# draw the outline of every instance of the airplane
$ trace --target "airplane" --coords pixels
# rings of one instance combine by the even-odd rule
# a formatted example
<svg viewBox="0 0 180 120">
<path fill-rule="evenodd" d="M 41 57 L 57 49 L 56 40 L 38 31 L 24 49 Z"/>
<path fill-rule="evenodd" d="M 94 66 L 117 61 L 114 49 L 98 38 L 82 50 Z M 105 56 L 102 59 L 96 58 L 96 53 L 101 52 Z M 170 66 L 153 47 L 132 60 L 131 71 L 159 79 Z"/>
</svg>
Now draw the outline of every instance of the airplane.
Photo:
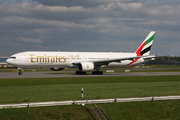
<svg viewBox="0 0 180 120">
<path fill-rule="evenodd" d="M 144 63 L 153 59 L 157 56 L 155 55 L 149 55 L 151 49 L 155 34 L 155 31 L 151 31 L 136 51 L 132 53 L 112 52 L 64 52 L 56 51 L 58 52 L 42 51 L 33 51 L 21 52 L 13 55 L 8 58 L 6 62 L 11 65 L 15 67 L 19 70 L 19 75 L 23 75 L 23 71 L 22 68 L 49 68 L 54 71 L 57 71 L 62 70 L 65 68 L 78 68 L 78 69 L 75 74 L 87 74 L 85 73 L 92 70 L 92 74 L 103 74 L 103 71 L 99 71 L 101 67 L 126 67 L 133 66 Z"/>
</svg>

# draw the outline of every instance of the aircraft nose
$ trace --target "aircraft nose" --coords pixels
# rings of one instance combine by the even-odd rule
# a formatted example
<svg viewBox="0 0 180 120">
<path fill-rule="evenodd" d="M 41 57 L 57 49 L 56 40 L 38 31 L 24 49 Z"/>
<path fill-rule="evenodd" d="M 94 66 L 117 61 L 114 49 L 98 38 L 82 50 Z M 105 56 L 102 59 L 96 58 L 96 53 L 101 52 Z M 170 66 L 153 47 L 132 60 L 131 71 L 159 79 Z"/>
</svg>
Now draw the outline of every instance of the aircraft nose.
<svg viewBox="0 0 180 120">
<path fill-rule="evenodd" d="M 11 59 L 7 59 L 6 62 L 6 63 L 10 65 L 14 63 L 13 62 Z"/>
<path fill-rule="evenodd" d="M 10 59 L 7 59 L 6 62 L 7 63 L 9 64 L 10 63 Z"/>
</svg>

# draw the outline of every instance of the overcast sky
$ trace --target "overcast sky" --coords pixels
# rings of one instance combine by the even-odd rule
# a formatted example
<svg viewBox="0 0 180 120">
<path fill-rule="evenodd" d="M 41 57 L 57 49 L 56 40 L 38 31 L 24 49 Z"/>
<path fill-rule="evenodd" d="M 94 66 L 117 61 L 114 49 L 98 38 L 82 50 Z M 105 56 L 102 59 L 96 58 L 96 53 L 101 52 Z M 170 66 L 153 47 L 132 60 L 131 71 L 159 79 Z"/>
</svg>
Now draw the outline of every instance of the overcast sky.
<svg viewBox="0 0 180 120">
<path fill-rule="evenodd" d="M 161 55 L 173 55 L 180 56 L 180 0 L 0 0 L 0 56 L 9 56 L 17 52 L 30 51 L 73 51 L 106 52 L 134 52 L 149 33 L 151 31 L 156 31 L 155 37 L 151 52 L 152 54 L 157 53 Z"/>
</svg>

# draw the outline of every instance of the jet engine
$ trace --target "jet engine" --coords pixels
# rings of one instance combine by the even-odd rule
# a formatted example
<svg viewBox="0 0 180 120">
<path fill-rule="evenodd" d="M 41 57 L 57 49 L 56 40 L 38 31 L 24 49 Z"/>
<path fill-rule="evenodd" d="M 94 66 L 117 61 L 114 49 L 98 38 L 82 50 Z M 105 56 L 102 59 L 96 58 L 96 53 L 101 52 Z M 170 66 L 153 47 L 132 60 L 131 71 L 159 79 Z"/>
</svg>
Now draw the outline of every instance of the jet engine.
<svg viewBox="0 0 180 120">
<path fill-rule="evenodd" d="M 60 71 L 64 69 L 65 68 L 50 68 L 50 70 L 55 71 Z"/>
<path fill-rule="evenodd" d="M 92 62 L 82 62 L 78 64 L 78 67 L 79 71 L 92 71 L 94 68 L 94 63 Z"/>
</svg>

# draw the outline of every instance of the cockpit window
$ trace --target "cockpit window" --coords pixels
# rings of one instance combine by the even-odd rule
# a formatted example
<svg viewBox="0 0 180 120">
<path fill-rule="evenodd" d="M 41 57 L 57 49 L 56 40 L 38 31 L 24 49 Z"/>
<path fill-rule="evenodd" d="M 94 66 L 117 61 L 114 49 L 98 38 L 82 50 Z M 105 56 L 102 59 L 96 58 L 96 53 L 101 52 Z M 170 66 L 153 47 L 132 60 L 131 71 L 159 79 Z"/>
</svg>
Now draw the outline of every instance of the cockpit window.
<svg viewBox="0 0 180 120">
<path fill-rule="evenodd" d="M 16 59 L 16 57 L 9 57 L 12 59 Z"/>
</svg>

